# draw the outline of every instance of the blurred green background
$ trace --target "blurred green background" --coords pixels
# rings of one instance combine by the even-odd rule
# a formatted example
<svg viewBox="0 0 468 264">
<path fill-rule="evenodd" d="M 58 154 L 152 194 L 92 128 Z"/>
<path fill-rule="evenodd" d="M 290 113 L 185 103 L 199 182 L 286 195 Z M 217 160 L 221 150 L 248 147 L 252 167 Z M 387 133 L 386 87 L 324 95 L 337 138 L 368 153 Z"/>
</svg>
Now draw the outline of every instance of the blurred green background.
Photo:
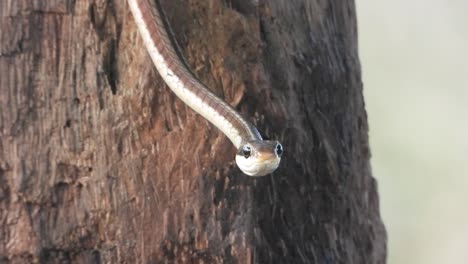
<svg viewBox="0 0 468 264">
<path fill-rule="evenodd" d="M 468 0 L 416 0 L 410 1 L 356 0 L 358 16 L 360 56 L 363 73 L 364 91 L 369 119 L 373 174 L 378 180 L 382 215 L 388 234 L 388 264 L 413 263 L 436 264 L 445 263 L 468 263 Z"/>
</svg>

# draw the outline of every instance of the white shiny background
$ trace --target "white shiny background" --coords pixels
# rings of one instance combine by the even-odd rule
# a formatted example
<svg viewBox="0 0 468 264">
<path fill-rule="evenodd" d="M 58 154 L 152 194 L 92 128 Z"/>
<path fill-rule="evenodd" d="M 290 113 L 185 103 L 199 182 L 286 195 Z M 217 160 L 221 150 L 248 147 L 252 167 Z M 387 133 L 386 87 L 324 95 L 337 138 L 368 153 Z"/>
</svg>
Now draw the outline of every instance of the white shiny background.
<svg viewBox="0 0 468 264">
<path fill-rule="evenodd" d="M 416 0 L 410 1 L 356 0 L 358 16 L 360 56 L 363 73 L 364 89 L 367 111 L 369 116 L 373 174 L 378 180 L 382 215 L 388 234 L 388 264 L 410 263 L 417 264 L 468 263 L 468 0 Z"/>
</svg>

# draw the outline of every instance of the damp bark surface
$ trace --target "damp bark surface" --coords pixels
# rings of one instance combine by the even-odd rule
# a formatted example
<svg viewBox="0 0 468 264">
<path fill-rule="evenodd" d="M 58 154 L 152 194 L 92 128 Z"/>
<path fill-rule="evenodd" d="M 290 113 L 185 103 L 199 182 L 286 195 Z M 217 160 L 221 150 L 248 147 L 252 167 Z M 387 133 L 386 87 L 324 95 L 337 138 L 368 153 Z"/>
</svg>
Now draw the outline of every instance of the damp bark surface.
<svg viewBox="0 0 468 264">
<path fill-rule="evenodd" d="M 284 0 L 219 0 L 161 1 L 181 51 L 192 71 L 215 93 L 232 105 L 257 126 L 265 136 L 281 141 L 285 150 L 279 169 L 269 176 L 254 178 L 243 175 L 234 163 L 235 150 L 228 138 L 186 106 L 170 91 L 156 71 L 144 47 L 126 2 L 122 0 L 1 0 L 0 5 L 0 263 L 386 263 L 386 233 L 380 215 L 376 181 L 371 174 L 367 118 L 364 102 L 357 42 L 356 16 L 354 1 Z"/>
</svg>

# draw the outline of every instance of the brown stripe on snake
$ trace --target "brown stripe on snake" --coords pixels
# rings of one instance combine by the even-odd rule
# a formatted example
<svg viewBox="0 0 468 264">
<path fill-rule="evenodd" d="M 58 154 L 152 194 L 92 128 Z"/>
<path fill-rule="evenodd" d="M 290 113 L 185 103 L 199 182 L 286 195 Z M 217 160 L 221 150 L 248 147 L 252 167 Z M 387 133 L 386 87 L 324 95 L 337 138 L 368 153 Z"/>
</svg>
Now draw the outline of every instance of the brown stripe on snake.
<svg viewBox="0 0 468 264">
<path fill-rule="evenodd" d="M 157 43 L 158 49 L 161 49 L 161 54 L 167 62 L 168 65 L 176 75 L 180 77 L 181 82 L 188 87 L 193 87 L 192 91 L 193 92 L 215 110 L 219 112 L 223 109 L 223 116 L 227 118 L 237 129 L 247 128 L 250 135 L 243 135 L 243 137 L 259 137 L 259 133 L 250 124 L 241 122 L 236 116 L 226 109 L 227 104 L 223 103 L 218 100 L 206 100 L 206 98 L 214 99 L 214 98 L 205 86 L 198 81 L 194 80 L 193 74 L 183 65 L 172 45 L 171 40 L 164 28 L 164 22 L 161 16 L 162 10 L 158 10 L 158 4 L 152 0 L 138 0 L 146 5 L 147 9 L 153 11 L 146 13 L 145 21 L 154 21 L 153 23 L 149 22 L 154 42 Z M 202 86 L 200 87 L 194 87 L 195 86 Z M 153 6 L 155 8 L 149 8 Z"/>
<path fill-rule="evenodd" d="M 278 167 L 283 147 L 276 141 L 263 140 L 256 128 L 228 104 L 214 94 L 191 72 L 178 48 L 167 20 L 164 16 L 160 3 L 154 0 L 128 0 L 130 8 L 149 54 L 162 78 L 175 94 L 190 107 L 204 117 L 222 131 L 233 143 L 237 149 L 236 162 L 243 172 L 252 176 L 262 176 L 272 172 Z"/>
</svg>

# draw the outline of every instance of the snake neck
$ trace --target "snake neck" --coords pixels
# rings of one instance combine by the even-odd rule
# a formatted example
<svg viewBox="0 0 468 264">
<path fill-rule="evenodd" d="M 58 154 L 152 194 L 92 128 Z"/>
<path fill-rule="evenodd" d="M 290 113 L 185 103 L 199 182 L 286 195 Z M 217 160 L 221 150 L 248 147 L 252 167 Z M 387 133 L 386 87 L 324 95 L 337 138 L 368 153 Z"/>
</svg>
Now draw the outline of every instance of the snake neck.
<svg viewBox="0 0 468 264">
<path fill-rule="evenodd" d="M 130 8 L 149 54 L 153 62 L 161 76 L 172 91 L 186 104 L 213 124 L 225 134 L 237 149 L 248 141 L 257 140 L 263 140 L 256 127 L 240 115 L 235 109 L 211 92 L 189 69 L 183 59 L 182 55 L 176 51 L 175 42 L 168 33 L 170 28 L 160 9 L 160 5 L 153 0 L 128 0 Z"/>
</svg>

